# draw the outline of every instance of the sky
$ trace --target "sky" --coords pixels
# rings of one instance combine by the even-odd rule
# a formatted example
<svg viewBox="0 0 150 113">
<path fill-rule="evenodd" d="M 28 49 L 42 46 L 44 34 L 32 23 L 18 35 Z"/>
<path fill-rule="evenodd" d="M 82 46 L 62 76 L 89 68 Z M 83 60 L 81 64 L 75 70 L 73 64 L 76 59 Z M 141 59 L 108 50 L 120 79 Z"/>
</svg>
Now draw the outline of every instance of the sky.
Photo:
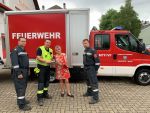
<svg viewBox="0 0 150 113">
<path fill-rule="evenodd" d="M 110 9 L 112 8 L 118 10 L 119 12 L 120 6 L 121 6 L 125 4 L 125 0 L 38 0 L 38 2 L 41 9 L 42 5 L 44 5 L 46 9 L 55 5 L 59 5 L 59 6 L 63 7 L 63 3 L 66 3 L 66 7 L 69 9 L 70 8 L 90 8 L 90 29 L 94 26 L 99 27 L 99 21 L 100 17 L 104 14 Z M 150 0 L 132 0 L 132 4 L 133 6 L 135 11 L 139 14 L 139 18 L 142 20 L 146 21 L 150 21 Z"/>
</svg>

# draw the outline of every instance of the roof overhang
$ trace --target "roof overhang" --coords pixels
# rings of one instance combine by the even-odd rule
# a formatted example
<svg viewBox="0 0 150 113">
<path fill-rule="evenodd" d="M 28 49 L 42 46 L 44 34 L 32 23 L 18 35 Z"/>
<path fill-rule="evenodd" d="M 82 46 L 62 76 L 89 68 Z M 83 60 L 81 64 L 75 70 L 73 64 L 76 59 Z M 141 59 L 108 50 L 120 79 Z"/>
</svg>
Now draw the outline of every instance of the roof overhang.
<svg viewBox="0 0 150 113">
<path fill-rule="evenodd" d="M 0 12 L 4 13 L 4 11 L 12 11 L 12 9 L 5 5 L 1 3 L 0 4 Z"/>
</svg>

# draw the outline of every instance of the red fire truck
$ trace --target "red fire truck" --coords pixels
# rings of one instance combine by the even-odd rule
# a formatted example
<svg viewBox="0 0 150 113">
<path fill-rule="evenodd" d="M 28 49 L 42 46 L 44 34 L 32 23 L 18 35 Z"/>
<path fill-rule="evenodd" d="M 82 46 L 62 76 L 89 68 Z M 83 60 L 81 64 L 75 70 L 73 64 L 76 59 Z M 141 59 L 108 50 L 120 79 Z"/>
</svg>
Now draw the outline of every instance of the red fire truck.
<svg viewBox="0 0 150 113">
<path fill-rule="evenodd" d="M 6 12 L 6 41 L 5 39 L 6 45 L 6 67 L 11 67 L 10 58 L 10 51 L 17 45 L 17 41 L 18 37 L 22 36 L 26 38 L 27 42 L 26 51 L 28 52 L 30 60 L 30 66 L 31 68 L 36 66 L 35 58 L 36 56 L 36 50 L 38 46 L 42 45 L 46 38 L 52 40 L 52 49 L 56 45 L 61 45 L 62 49 L 67 55 L 69 67 L 75 69 L 82 69 L 83 67 L 82 61 L 82 57 L 84 49 L 82 46 L 82 40 L 89 37 L 91 47 L 95 48 L 101 60 L 101 65 L 98 71 L 98 75 L 105 76 L 116 76 L 133 77 L 138 84 L 143 85 L 148 85 L 150 82 L 150 56 L 145 53 L 144 45 L 128 31 L 124 30 L 116 29 L 109 30 L 91 31 L 89 36 L 89 9 L 75 9 L 65 10 L 64 9 L 60 10 L 34 11 L 12 11 Z"/>
</svg>

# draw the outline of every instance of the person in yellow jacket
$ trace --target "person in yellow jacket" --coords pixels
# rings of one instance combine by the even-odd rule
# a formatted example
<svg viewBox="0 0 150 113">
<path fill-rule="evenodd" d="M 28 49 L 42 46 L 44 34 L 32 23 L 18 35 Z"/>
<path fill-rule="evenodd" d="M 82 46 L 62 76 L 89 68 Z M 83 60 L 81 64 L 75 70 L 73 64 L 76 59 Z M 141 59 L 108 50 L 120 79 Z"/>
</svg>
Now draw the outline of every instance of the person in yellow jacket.
<svg viewBox="0 0 150 113">
<path fill-rule="evenodd" d="M 48 94 L 48 90 L 50 75 L 50 63 L 52 62 L 53 58 L 53 51 L 50 47 L 51 43 L 51 40 L 47 39 L 46 39 L 43 46 L 40 46 L 37 50 L 36 55 L 37 55 L 36 59 L 37 61 L 37 66 L 39 70 L 38 77 L 38 87 L 37 96 L 38 104 L 41 106 L 43 106 L 44 102 L 44 98 L 49 99 L 53 98 Z"/>
</svg>

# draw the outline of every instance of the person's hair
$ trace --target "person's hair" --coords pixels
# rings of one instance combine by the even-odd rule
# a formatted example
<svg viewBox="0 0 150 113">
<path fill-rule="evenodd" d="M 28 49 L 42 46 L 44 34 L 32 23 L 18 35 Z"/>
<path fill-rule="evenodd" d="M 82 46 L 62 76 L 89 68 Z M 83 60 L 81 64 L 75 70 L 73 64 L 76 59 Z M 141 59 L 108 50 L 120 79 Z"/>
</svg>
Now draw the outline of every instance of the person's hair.
<svg viewBox="0 0 150 113">
<path fill-rule="evenodd" d="M 47 40 L 51 42 L 51 39 L 45 39 L 45 43 Z"/>
<path fill-rule="evenodd" d="M 88 41 L 89 43 L 89 40 L 87 39 L 83 39 L 83 42 Z"/>
<path fill-rule="evenodd" d="M 27 39 L 24 37 L 19 37 L 18 40 L 19 41 L 22 39 Z"/>
<path fill-rule="evenodd" d="M 60 45 L 56 45 L 55 48 L 55 49 L 60 48 L 62 47 Z"/>
</svg>

